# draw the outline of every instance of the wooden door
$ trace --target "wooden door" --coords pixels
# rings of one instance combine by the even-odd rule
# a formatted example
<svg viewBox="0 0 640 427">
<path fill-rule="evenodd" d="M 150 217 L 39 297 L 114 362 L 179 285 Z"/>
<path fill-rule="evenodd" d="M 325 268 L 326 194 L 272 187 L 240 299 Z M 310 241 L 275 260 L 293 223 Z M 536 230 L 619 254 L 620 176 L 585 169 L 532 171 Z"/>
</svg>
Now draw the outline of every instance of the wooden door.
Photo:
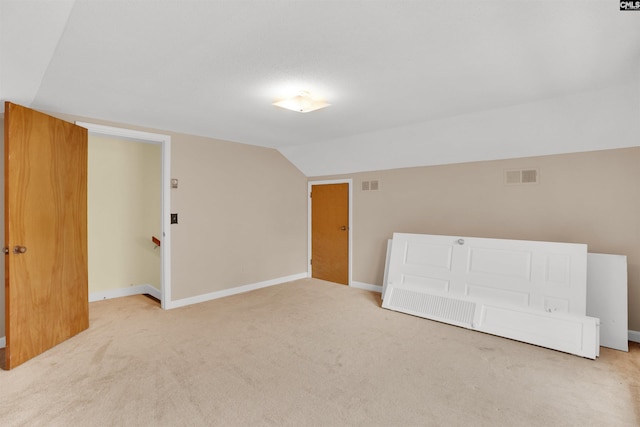
<svg viewBox="0 0 640 427">
<path fill-rule="evenodd" d="M 72 124 L 15 104 L 5 103 L 5 247 L 9 249 L 6 255 L 5 286 L 6 343 L 5 358 L 6 370 L 15 367 L 88 328 L 87 217 L 87 130 Z"/>
<path fill-rule="evenodd" d="M 332 184 L 312 185 L 311 201 L 312 209 L 311 219 L 312 225 L 312 260 L 311 265 L 312 277 L 345 285 L 349 285 L 349 186 L 346 182 L 339 184 Z"/>
</svg>

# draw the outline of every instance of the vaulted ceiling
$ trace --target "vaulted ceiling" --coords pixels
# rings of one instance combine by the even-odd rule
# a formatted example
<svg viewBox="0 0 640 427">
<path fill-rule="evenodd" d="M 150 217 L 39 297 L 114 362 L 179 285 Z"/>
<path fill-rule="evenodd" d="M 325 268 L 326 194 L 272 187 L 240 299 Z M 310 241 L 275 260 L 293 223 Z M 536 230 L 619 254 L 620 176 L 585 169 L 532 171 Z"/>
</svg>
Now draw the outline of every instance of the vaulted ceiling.
<svg viewBox="0 0 640 427">
<path fill-rule="evenodd" d="M 38 109 L 276 148 L 308 175 L 314 175 L 561 152 L 555 142 L 540 143 L 537 150 L 515 132 L 513 145 L 493 144 L 490 129 L 503 118 L 521 120 L 533 110 L 540 120 L 526 125 L 539 128 L 551 106 L 556 117 L 577 105 L 593 104 L 611 112 L 610 103 L 640 118 L 640 12 L 621 12 L 617 1 L 475 0 L 297 1 L 275 0 L 230 1 L 0 0 L 0 98 Z M 302 90 L 309 90 L 333 104 L 328 108 L 304 114 L 278 109 L 272 102 Z M 581 131 L 564 151 L 603 148 L 580 145 Z M 604 148 L 630 144 L 608 140 Z"/>
</svg>

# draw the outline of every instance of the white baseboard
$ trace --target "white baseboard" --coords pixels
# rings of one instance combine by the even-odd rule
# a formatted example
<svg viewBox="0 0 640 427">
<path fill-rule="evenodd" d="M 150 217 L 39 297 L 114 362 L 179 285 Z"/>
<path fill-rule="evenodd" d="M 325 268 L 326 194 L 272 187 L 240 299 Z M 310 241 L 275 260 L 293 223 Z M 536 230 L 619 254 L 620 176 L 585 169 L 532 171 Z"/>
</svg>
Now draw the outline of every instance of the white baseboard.
<svg viewBox="0 0 640 427">
<path fill-rule="evenodd" d="M 636 331 L 630 330 L 628 332 L 628 340 L 631 341 L 635 342 L 640 343 L 640 331 Z"/>
<path fill-rule="evenodd" d="M 363 289 L 375 292 L 382 293 L 382 286 L 364 283 L 362 282 L 352 281 L 350 286 L 361 289 Z"/>
<path fill-rule="evenodd" d="M 308 277 L 307 272 L 297 274 L 246 285 L 223 290 L 192 297 L 182 299 L 174 301 L 166 301 L 166 308 L 169 309 L 177 308 L 203 302 L 221 298 L 262 288 L 271 286 L 302 279 Z"/>
<path fill-rule="evenodd" d="M 161 292 L 153 286 L 148 284 L 140 285 L 105 291 L 90 293 L 89 296 L 89 302 L 99 301 L 109 299 L 142 294 L 148 294 L 160 300 L 161 298 Z"/>
</svg>

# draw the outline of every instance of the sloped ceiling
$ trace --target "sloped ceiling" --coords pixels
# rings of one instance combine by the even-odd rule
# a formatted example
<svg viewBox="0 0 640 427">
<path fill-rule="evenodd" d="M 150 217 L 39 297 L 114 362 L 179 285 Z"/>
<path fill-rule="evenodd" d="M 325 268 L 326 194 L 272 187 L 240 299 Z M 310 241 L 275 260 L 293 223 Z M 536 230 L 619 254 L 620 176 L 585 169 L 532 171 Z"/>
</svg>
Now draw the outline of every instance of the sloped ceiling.
<svg viewBox="0 0 640 427">
<path fill-rule="evenodd" d="M 517 121 L 527 114 L 536 114 L 539 121 L 525 125 L 538 128 L 543 121 L 592 104 L 609 112 L 613 108 L 640 119 L 640 12 L 621 12 L 617 1 L 474 0 L 464 1 L 293 1 L 275 0 L 233 1 L 1 0 L 0 98 L 38 109 L 276 148 L 309 176 L 387 168 L 563 152 L 552 137 L 533 145 L 516 134 L 508 147 L 492 144 L 491 129 L 481 123 L 497 126 L 503 116 Z M 280 109 L 270 103 L 301 90 L 311 90 L 333 106 L 307 115 Z M 629 135 L 639 136 L 640 128 L 624 119 L 629 131 L 600 144 L 581 146 L 578 134 L 565 151 L 576 151 L 629 145 Z M 572 138 L 570 128 L 557 129 L 563 138 Z M 460 132 L 453 141 L 442 136 Z M 558 104 L 566 107 L 547 116 Z"/>
</svg>

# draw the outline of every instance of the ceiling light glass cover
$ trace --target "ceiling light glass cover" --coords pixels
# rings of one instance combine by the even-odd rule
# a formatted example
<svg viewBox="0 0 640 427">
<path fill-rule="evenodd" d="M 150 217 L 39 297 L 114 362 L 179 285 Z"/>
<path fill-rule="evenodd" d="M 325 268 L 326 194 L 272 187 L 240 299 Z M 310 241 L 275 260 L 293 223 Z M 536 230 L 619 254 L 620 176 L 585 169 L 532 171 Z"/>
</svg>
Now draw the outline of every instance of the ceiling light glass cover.
<svg viewBox="0 0 640 427">
<path fill-rule="evenodd" d="M 308 91 L 302 91 L 297 96 L 272 103 L 276 106 L 298 112 L 305 113 L 317 110 L 331 105 L 323 100 L 313 98 Z"/>
</svg>

